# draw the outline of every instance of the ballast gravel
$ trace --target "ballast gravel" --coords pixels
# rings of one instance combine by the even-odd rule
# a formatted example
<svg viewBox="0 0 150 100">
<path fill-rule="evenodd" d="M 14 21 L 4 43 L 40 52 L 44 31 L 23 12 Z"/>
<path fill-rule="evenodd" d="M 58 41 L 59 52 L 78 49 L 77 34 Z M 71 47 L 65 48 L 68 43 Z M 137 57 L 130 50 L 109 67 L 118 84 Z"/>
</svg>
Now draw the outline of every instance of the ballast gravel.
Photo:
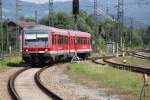
<svg viewBox="0 0 150 100">
<path fill-rule="evenodd" d="M 107 90 L 103 89 L 97 89 L 89 87 L 82 85 L 79 84 L 72 81 L 69 77 L 69 76 L 64 73 L 65 67 L 66 66 L 60 65 L 56 65 L 47 69 L 41 73 L 40 77 L 42 81 L 48 89 L 60 96 L 63 100 L 120 100 L 120 98 L 119 96 L 114 94 L 112 95 L 105 92 Z"/>
</svg>

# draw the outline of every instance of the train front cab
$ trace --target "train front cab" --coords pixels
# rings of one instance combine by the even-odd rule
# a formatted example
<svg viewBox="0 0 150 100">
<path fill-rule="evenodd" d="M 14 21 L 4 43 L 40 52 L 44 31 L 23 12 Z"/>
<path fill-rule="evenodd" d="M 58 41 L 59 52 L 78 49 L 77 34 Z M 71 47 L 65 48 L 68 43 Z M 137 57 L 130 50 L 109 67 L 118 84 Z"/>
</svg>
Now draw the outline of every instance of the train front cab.
<svg viewBox="0 0 150 100">
<path fill-rule="evenodd" d="M 43 31 L 39 30 L 26 30 L 25 32 L 24 30 L 23 41 L 23 53 L 22 51 L 23 60 L 27 62 L 32 64 L 33 63 L 38 63 L 36 64 L 41 63 L 50 62 L 52 60 L 51 57 L 50 53 L 49 53 L 51 46 L 52 45 L 50 41 L 51 41 L 51 35 L 49 31 L 47 30 Z"/>
</svg>

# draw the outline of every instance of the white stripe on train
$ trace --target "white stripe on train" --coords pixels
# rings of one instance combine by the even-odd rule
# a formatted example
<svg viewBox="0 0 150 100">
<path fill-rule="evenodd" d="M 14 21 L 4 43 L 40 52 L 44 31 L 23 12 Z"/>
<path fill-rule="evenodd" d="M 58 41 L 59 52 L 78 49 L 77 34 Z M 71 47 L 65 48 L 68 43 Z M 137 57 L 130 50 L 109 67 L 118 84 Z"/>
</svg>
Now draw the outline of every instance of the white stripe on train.
<svg viewBox="0 0 150 100">
<path fill-rule="evenodd" d="M 77 51 L 77 53 L 85 53 L 83 52 L 87 53 L 85 52 L 91 52 L 93 50 L 91 49 L 82 49 L 78 50 L 65 50 L 53 51 L 30 51 L 32 52 L 29 51 L 25 53 L 44 53 L 57 54 L 64 54 L 75 53 L 73 52 Z"/>
</svg>

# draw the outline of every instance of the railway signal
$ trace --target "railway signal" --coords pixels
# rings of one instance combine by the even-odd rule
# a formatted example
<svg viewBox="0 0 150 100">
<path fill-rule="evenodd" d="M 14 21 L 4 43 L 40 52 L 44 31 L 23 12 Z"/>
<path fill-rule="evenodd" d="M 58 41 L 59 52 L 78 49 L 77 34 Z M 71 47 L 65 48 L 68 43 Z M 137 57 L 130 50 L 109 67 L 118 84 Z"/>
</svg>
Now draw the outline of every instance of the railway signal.
<svg viewBox="0 0 150 100">
<path fill-rule="evenodd" d="M 73 0 L 73 5 L 72 9 L 73 7 L 72 11 L 74 16 L 75 24 L 77 23 L 77 15 L 79 15 L 79 0 Z"/>
<path fill-rule="evenodd" d="M 80 60 L 77 54 L 77 29 L 78 31 L 77 25 L 78 21 L 79 9 L 79 0 L 73 0 L 72 4 L 73 8 L 72 11 L 74 16 L 75 30 L 76 30 L 75 33 L 75 53 L 71 61 L 71 62 L 75 62 L 80 61 Z"/>
<path fill-rule="evenodd" d="M 73 0 L 73 15 L 78 15 L 79 13 L 79 0 Z"/>
</svg>

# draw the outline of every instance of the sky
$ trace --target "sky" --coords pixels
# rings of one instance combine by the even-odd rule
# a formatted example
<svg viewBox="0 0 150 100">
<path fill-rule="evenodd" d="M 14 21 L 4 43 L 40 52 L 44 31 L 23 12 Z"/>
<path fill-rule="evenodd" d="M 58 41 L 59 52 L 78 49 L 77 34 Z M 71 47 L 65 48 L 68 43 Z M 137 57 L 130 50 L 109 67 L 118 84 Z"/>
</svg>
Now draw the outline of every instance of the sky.
<svg viewBox="0 0 150 100">
<path fill-rule="evenodd" d="M 42 4 L 48 2 L 50 0 L 21 0 L 21 1 L 34 2 L 32 3 Z M 72 1 L 70 0 L 52 0 L 55 2 L 59 2 L 68 1 Z"/>
</svg>

